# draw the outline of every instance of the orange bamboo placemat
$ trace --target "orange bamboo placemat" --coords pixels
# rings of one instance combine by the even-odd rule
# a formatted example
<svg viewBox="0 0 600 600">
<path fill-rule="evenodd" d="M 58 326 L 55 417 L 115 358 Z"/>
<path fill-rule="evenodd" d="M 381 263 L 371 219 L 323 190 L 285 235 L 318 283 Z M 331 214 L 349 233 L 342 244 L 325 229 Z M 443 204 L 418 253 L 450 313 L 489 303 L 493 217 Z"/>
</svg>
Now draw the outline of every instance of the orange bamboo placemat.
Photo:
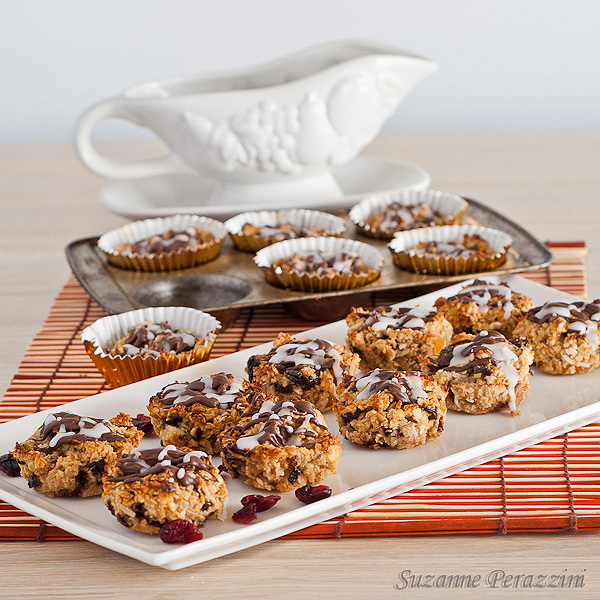
<svg viewBox="0 0 600 600">
<path fill-rule="evenodd" d="M 600 424 L 593 424 L 368 507 L 291 534 L 294 538 L 311 537 L 459 533 L 475 532 L 548 531 L 600 528 Z M 0 406 L 0 421 L 5 421 L 97 393 L 106 387 L 79 340 L 79 333 L 84 327 L 105 314 L 86 294 L 72 276 L 58 296 L 41 330 L 31 343 Z M 311 323 L 292 317 L 281 307 L 244 309 L 229 329 L 220 334 L 211 355 L 216 357 L 271 340 L 282 329 L 293 334 L 320 323 Z M 551 243 L 556 261 L 550 268 L 526 274 L 528 278 L 579 296 L 586 296 L 585 245 L 580 242 Z M 74 539 L 72 535 L 0 501 L 0 540 L 45 540 Z M 373 294 L 372 304 L 401 300 L 401 294 Z"/>
</svg>

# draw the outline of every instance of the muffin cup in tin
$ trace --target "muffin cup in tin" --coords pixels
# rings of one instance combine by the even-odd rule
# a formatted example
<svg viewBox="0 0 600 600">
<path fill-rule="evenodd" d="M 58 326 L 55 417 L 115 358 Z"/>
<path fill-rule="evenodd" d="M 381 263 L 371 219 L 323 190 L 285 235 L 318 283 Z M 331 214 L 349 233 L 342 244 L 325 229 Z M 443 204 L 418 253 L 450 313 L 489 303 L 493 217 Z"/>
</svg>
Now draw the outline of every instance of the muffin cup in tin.
<svg viewBox="0 0 600 600">
<path fill-rule="evenodd" d="M 352 289 L 366 285 L 379 277 L 384 261 L 383 255 L 376 249 L 362 242 L 345 238 L 327 237 L 312 237 L 287 240 L 273 244 L 259 251 L 254 258 L 255 263 L 260 267 L 267 282 L 279 287 L 308 292 L 321 292 Z M 297 253 L 302 253 L 312 251 L 318 251 L 329 254 L 335 254 L 345 252 L 358 254 L 367 268 L 367 272 L 346 274 L 337 272 L 326 275 L 319 275 L 315 273 L 300 273 L 296 271 L 284 271 L 274 266 L 278 260 L 289 257 Z"/>
<path fill-rule="evenodd" d="M 129 270 L 159 272 L 178 270 L 195 266 L 213 260 L 219 252 L 227 233 L 223 223 L 214 219 L 193 215 L 175 215 L 169 217 L 165 217 L 136 221 L 102 235 L 99 239 L 97 244 L 99 249 L 105 254 L 110 264 Z M 117 247 L 126 244 L 132 244 L 146 238 L 164 233 L 169 230 L 182 231 L 189 227 L 193 227 L 213 234 L 215 241 L 202 244 L 193 249 L 182 248 L 177 251 L 166 253 L 142 254 L 117 251 Z"/>
<path fill-rule="evenodd" d="M 505 262 L 508 250 L 512 242 L 512 238 L 502 231 L 475 225 L 452 225 L 415 229 L 396 233 L 395 237 L 388 245 L 395 265 L 401 269 L 414 271 L 419 273 L 453 275 L 466 274 L 496 269 Z M 455 240 L 462 240 L 464 235 L 478 235 L 486 241 L 493 252 L 493 256 L 484 258 L 475 256 L 465 257 L 418 255 L 414 248 L 421 242 L 449 242 Z"/>
<path fill-rule="evenodd" d="M 219 321 L 210 314 L 189 307 L 150 307 L 101 318 L 82 331 L 81 338 L 88 354 L 109 385 L 113 388 L 125 385 L 207 360 L 221 325 Z M 118 339 L 125 335 L 132 329 L 147 321 L 161 323 L 167 321 L 173 329 L 188 331 L 198 336 L 205 343 L 197 343 L 193 349 L 176 354 L 172 352 L 162 353 L 157 357 L 146 355 L 123 356 L 109 354 L 110 349 Z"/>
<path fill-rule="evenodd" d="M 366 198 L 352 208 L 349 214 L 351 220 L 362 235 L 377 239 L 392 239 L 396 232 L 385 233 L 377 228 L 373 228 L 366 222 L 370 217 L 380 214 L 391 204 L 395 202 L 405 205 L 412 205 L 424 203 L 430 206 L 432 210 L 443 215 L 440 222 L 435 224 L 440 226 L 447 225 L 460 224 L 467 207 L 466 199 L 453 194 L 431 190 L 404 190 L 385 194 L 380 194 Z M 405 230 L 413 229 L 409 227 Z"/>
<path fill-rule="evenodd" d="M 242 230 L 244 225 L 248 223 L 261 227 L 266 226 L 275 226 L 285 223 L 308 229 L 318 228 L 326 230 L 326 233 L 320 233 L 319 237 L 326 236 L 339 237 L 343 235 L 345 227 L 344 220 L 340 218 L 325 212 L 303 209 L 290 209 L 288 210 L 247 212 L 237 215 L 225 222 L 225 226 L 229 232 L 237 248 L 242 251 L 254 253 L 281 240 L 259 235 L 243 235 Z"/>
</svg>

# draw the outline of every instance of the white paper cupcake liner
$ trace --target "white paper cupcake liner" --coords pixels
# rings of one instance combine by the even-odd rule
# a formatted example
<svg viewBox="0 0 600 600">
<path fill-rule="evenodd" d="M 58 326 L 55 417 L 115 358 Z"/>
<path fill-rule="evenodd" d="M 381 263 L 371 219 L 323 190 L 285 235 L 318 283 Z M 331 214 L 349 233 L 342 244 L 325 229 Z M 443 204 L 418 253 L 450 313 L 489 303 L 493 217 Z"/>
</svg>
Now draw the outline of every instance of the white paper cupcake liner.
<svg viewBox="0 0 600 600">
<path fill-rule="evenodd" d="M 100 250 L 104 252 L 111 264 L 124 268 L 143 271 L 168 271 L 191 267 L 214 259 L 218 253 L 227 234 L 225 227 L 221 222 L 210 218 L 194 215 L 176 215 L 165 217 L 136 221 L 106 233 L 99 238 L 97 245 Z M 193 227 L 213 234 L 215 241 L 201 246 L 192 250 L 184 248 L 172 253 L 145 255 L 119 252 L 115 249 L 124 244 L 132 244 L 143 239 L 162 234 L 169 230 L 182 231 L 189 227 Z"/>
<path fill-rule="evenodd" d="M 188 307 L 150 307 L 101 318 L 82 331 L 81 339 L 90 357 L 112 388 L 120 386 L 207 360 L 221 325 L 219 321 L 210 314 Z M 164 353 L 157 357 L 147 355 L 125 356 L 117 356 L 109 354 L 110 349 L 118 339 L 127 334 L 130 330 L 147 321 L 158 323 L 167 321 L 172 328 L 187 330 L 197 335 L 203 342 L 189 351 L 178 353 Z"/>
<path fill-rule="evenodd" d="M 439 225 L 451 225 L 460 223 L 467 207 L 467 203 L 465 199 L 457 195 L 433 190 L 410 190 L 397 191 L 369 196 L 353 207 L 349 214 L 351 220 L 363 235 L 380 239 L 391 239 L 392 236 L 370 227 L 367 221 L 371 216 L 382 213 L 391 203 L 396 202 L 406 205 L 413 205 L 424 203 L 430 206 L 433 211 L 441 213 L 444 217 Z"/>
<path fill-rule="evenodd" d="M 383 255 L 376 249 L 362 242 L 345 238 L 325 237 L 313 237 L 287 240 L 273 244 L 259 251 L 254 258 L 255 262 L 269 283 L 281 287 L 310 292 L 350 289 L 366 285 L 379 277 L 384 261 Z M 359 255 L 367 268 L 368 272 L 347 274 L 339 273 L 331 273 L 327 275 L 321 275 L 314 273 L 303 273 L 283 271 L 273 266 L 278 260 L 291 256 L 298 252 L 302 252 L 318 251 L 329 254 L 335 254 L 345 252 Z"/>
<path fill-rule="evenodd" d="M 326 233 L 320 235 L 339 237 L 343 235 L 345 227 L 344 220 L 328 213 L 304 209 L 291 209 L 276 211 L 262 211 L 246 212 L 235 216 L 224 223 L 238 249 L 249 252 L 255 252 L 278 241 L 272 238 L 256 235 L 249 236 L 242 234 L 242 229 L 245 224 L 249 223 L 260 227 L 265 226 L 276 226 L 282 223 L 288 223 L 300 227 L 310 229 L 314 228 L 325 229 Z"/>
<path fill-rule="evenodd" d="M 463 274 L 495 269 L 505 262 L 508 250 L 512 242 L 512 238 L 504 232 L 490 228 L 474 225 L 453 225 L 415 229 L 396 233 L 395 237 L 388 245 L 395 263 L 399 268 L 415 271 L 421 273 L 454 275 Z M 478 235 L 488 243 L 494 255 L 488 258 L 475 257 L 429 256 L 421 256 L 413 250 L 419 243 L 428 241 L 445 242 L 462 239 L 466 235 Z"/>
</svg>

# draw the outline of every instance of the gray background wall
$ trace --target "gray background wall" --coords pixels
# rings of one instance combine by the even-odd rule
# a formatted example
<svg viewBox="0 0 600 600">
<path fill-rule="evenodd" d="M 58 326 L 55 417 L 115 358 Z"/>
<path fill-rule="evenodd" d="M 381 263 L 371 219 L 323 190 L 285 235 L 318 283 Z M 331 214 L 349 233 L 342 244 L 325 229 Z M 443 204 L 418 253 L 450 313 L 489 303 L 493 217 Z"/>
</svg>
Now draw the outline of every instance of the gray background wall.
<svg viewBox="0 0 600 600">
<path fill-rule="evenodd" d="M 69 140 L 77 116 L 91 103 L 118 93 L 129 84 L 158 76 L 210 71 L 255 64 L 323 40 L 356 37 L 386 41 L 438 61 L 439 71 L 411 94 L 385 126 L 387 133 L 600 129 L 600 3 L 593 0 L 447 0 L 297 0 L 293 1 L 239 0 L 202 1 L 152 0 L 107 0 L 103 1 L 39 0 L 17 2 L 1 0 L 2 16 L 0 20 L 0 142 Z M 98 128 L 97 138 L 126 138 L 140 135 L 132 126 L 109 121 Z"/>
</svg>

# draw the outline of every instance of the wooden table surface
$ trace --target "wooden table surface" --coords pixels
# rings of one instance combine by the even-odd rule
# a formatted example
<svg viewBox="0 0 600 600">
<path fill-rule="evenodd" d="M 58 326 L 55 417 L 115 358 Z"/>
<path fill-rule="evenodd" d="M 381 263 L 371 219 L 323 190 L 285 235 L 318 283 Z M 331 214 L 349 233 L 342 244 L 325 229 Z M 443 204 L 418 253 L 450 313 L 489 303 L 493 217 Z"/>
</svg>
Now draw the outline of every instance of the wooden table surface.
<svg viewBox="0 0 600 600">
<path fill-rule="evenodd" d="M 30 598 L 41 595 L 45 598 L 203 598 L 318 598 L 338 596 L 346 598 L 474 598 L 479 596 L 517 598 L 600 598 L 600 531 L 574 534 L 480 535 L 275 541 L 178 572 L 170 572 L 147 566 L 84 541 L 35 543 L 0 542 L 0 598 Z M 600 132 L 399 136 L 379 138 L 364 154 L 418 163 L 432 175 L 432 188 L 459 193 L 483 201 L 521 223 L 541 239 L 564 240 L 585 239 L 589 249 L 588 269 L 589 297 L 600 297 Z M 69 275 L 63 247 L 73 239 L 98 234 L 125 223 L 124 219 L 104 210 L 97 197 L 103 181 L 84 169 L 69 144 L 0 145 L 1 214 L 0 223 L 0 314 L 3 322 L 0 343 L 0 393 L 7 388 L 23 353 L 44 320 L 51 302 Z M 489 573 L 499 571 L 509 575 L 583 575 L 584 587 L 578 590 L 505 588 L 485 582 Z M 477 589 L 404 589 L 409 570 L 412 575 L 481 575 Z M 112 156 L 127 157 L 147 156 L 151 143 L 106 143 L 102 149 Z M 511 586 L 516 579 L 501 579 Z"/>
</svg>

